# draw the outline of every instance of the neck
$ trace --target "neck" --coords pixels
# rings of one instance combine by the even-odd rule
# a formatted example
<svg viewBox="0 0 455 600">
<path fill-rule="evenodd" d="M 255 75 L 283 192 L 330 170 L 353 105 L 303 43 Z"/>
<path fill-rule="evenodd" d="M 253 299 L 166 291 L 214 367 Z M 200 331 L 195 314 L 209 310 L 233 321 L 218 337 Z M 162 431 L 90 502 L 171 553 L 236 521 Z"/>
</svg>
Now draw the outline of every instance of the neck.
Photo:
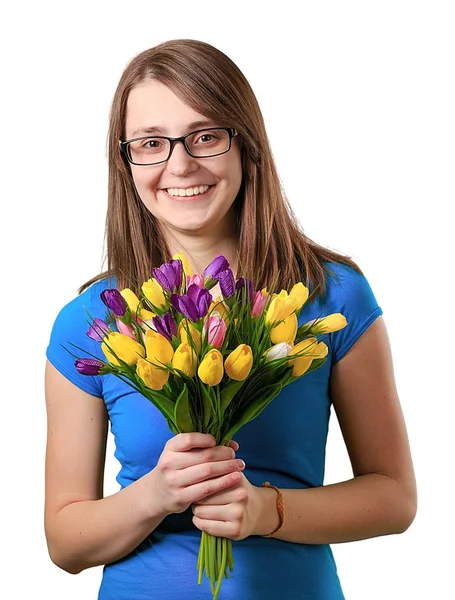
<svg viewBox="0 0 455 600">
<path fill-rule="evenodd" d="M 226 257 L 235 276 L 238 267 L 237 250 L 237 244 L 238 240 L 233 228 L 228 228 L 224 231 L 216 230 L 216 235 L 204 235 L 196 234 L 192 235 L 181 231 L 164 231 L 164 235 L 171 255 L 178 253 L 184 253 L 189 260 L 194 273 L 202 273 L 207 266 L 216 256 L 221 254 Z"/>
</svg>

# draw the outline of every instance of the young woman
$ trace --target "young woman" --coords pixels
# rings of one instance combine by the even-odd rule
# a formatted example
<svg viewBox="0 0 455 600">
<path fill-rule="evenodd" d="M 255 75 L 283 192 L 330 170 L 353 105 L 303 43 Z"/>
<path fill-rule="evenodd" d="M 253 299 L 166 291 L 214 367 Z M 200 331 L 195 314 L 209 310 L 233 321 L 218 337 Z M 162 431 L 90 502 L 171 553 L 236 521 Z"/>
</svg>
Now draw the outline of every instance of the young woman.
<svg viewBox="0 0 455 600">
<path fill-rule="evenodd" d="M 109 139 L 109 194 L 107 220 L 107 270 L 83 286 L 78 296 L 62 309 L 55 321 L 47 353 L 46 390 L 48 420 L 45 526 L 50 556 L 59 567 L 73 574 L 96 565 L 105 565 L 99 595 L 100 600 L 205 600 L 211 596 L 208 582 L 197 585 L 196 563 L 201 531 L 234 539 L 235 573 L 222 587 L 223 600 L 336 599 L 344 598 L 330 544 L 405 532 L 416 514 L 416 486 L 407 435 L 395 384 L 390 348 L 381 310 L 364 275 L 353 261 L 320 246 L 304 236 L 283 196 L 258 103 L 246 79 L 232 61 L 216 48 L 196 40 L 172 40 L 137 55 L 124 70 L 112 103 Z M 287 288 L 302 280 L 318 294 L 303 310 L 298 320 L 303 323 L 324 313 L 343 312 L 349 325 L 329 337 L 329 356 L 324 366 L 286 387 L 261 415 L 241 429 L 231 447 L 216 446 L 213 437 L 200 433 L 172 435 L 160 412 L 115 376 L 89 377 L 78 374 L 71 356 L 61 347 L 69 341 L 98 354 L 100 345 L 86 337 L 86 309 L 94 317 L 105 314 L 99 293 L 107 287 L 139 289 L 155 267 L 181 251 L 189 257 L 194 272 L 201 272 L 217 254 L 225 254 L 235 272 L 254 279 L 257 290 L 278 280 L 278 288 Z M 323 486 L 325 449 L 332 403 L 352 462 L 353 479 Z M 106 498 L 102 493 L 108 423 L 115 439 L 120 491 Z M 262 485 L 267 480 L 279 489 L 285 504 L 284 521 L 277 509 L 277 490 Z"/>
</svg>

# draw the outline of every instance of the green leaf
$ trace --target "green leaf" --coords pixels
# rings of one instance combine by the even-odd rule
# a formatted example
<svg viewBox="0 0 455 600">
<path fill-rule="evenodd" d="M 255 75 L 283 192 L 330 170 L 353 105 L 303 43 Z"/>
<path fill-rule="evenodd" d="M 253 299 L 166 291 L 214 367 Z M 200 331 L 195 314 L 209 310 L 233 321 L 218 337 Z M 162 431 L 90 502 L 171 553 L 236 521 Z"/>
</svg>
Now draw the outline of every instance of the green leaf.
<svg viewBox="0 0 455 600">
<path fill-rule="evenodd" d="M 220 410 L 222 416 L 226 409 L 238 391 L 242 387 L 246 380 L 242 381 L 233 381 L 227 384 L 225 388 L 221 390 L 220 395 Z"/>
<path fill-rule="evenodd" d="M 175 404 L 174 414 L 175 422 L 178 428 L 181 433 L 187 433 L 194 431 L 193 421 L 192 423 L 190 408 L 189 404 L 188 391 L 186 384 L 178 397 Z"/>
</svg>

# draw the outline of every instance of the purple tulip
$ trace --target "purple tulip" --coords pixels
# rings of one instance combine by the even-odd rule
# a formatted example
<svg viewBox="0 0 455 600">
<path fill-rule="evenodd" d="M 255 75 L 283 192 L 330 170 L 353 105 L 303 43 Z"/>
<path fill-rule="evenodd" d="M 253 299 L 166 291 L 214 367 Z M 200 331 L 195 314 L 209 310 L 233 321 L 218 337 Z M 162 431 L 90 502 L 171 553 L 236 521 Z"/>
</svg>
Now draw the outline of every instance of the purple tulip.
<svg viewBox="0 0 455 600">
<path fill-rule="evenodd" d="M 234 294 L 236 290 L 235 285 L 234 276 L 230 268 L 219 273 L 219 281 L 220 289 L 222 294 L 225 299 L 230 298 Z"/>
<path fill-rule="evenodd" d="M 247 301 L 251 301 L 253 299 L 254 289 L 253 283 L 251 280 L 241 277 L 236 281 L 236 290 L 240 292 L 240 298 L 243 294 L 243 290 L 245 287 L 246 299 Z"/>
<path fill-rule="evenodd" d="M 103 302 L 115 315 L 120 316 L 124 316 L 126 312 L 127 308 L 127 303 L 126 301 L 117 289 L 107 289 L 103 291 L 100 295 Z"/>
<path fill-rule="evenodd" d="M 95 318 L 92 324 L 86 333 L 87 336 L 96 341 L 103 341 L 104 338 L 109 332 L 108 326 L 106 322 L 99 318 Z"/>
<path fill-rule="evenodd" d="M 182 282 L 183 271 L 182 262 L 179 260 L 171 260 L 157 268 L 153 268 L 152 271 L 153 277 L 156 279 L 163 289 L 173 292 L 180 289 Z"/>
<path fill-rule="evenodd" d="M 198 312 L 199 318 L 205 317 L 212 301 L 212 297 L 209 290 L 202 288 L 195 284 L 193 284 L 188 287 L 187 292 L 187 296 L 193 301 L 196 306 Z"/>
<path fill-rule="evenodd" d="M 218 280 L 219 274 L 223 271 L 229 269 L 230 265 L 226 258 L 222 255 L 217 255 L 211 262 L 204 271 L 205 278 L 210 278 L 213 280 Z"/>
<path fill-rule="evenodd" d="M 170 313 L 168 311 L 163 317 L 155 316 L 152 320 L 157 332 L 164 336 L 171 342 L 172 336 L 177 336 L 177 330 L 176 325 Z"/>
<path fill-rule="evenodd" d="M 171 302 L 175 309 L 193 322 L 196 322 L 198 319 L 206 316 L 212 300 L 209 290 L 202 288 L 195 284 L 191 284 L 188 288 L 186 295 L 171 294 Z"/>
<path fill-rule="evenodd" d="M 182 314 L 188 319 L 193 322 L 195 322 L 198 320 L 199 316 L 196 305 L 189 297 L 184 295 L 172 294 L 170 299 L 172 304 L 176 310 Z"/>
<path fill-rule="evenodd" d="M 84 358 L 75 360 L 75 365 L 78 372 L 84 375 L 99 375 L 101 370 L 103 369 L 104 365 L 101 361 L 95 359 Z"/>
</svg>

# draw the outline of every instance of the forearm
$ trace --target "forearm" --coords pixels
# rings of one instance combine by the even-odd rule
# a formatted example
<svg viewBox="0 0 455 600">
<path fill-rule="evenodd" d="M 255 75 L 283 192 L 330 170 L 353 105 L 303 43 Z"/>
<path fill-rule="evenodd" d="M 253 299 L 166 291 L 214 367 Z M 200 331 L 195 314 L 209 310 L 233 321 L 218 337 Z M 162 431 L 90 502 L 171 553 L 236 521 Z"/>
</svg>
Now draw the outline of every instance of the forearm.
<svg viewBox="0 0 455 600">
<path fill-rule="evenodd" d="M 328 544 L 353 541 L 391 534 L 401 533 L 408 528 L 415 515 L 415 507 L 412 500 L 408 500 L 403 488 L 392 478 L 379 474 L 366 474 L 344 482 L 310 489 L 281 489 L 285 503 L 285 518 L 283 527 L 276 537 L 290 542 L 312 544 Z M 263 489 L 262 515 L 259 519 L 258 535 L 266 535 L 276 528 L 278 520 L 276 505 L 276 493 L 268 489 Z"/>
<path fill-rule="evenodd" d="M 122 490 L 108 497 L 98 500 L 70 502 L 47 520 L 46 531 L 50 556 L 54 563 L 70 573 L 78 573 L 87 568 L 115 561 L 128 554 L 156 528 L 166 515 L 158 505 L 154 505 L 152 493 L 153 487 L 153 471 Z"/>
</svg>

